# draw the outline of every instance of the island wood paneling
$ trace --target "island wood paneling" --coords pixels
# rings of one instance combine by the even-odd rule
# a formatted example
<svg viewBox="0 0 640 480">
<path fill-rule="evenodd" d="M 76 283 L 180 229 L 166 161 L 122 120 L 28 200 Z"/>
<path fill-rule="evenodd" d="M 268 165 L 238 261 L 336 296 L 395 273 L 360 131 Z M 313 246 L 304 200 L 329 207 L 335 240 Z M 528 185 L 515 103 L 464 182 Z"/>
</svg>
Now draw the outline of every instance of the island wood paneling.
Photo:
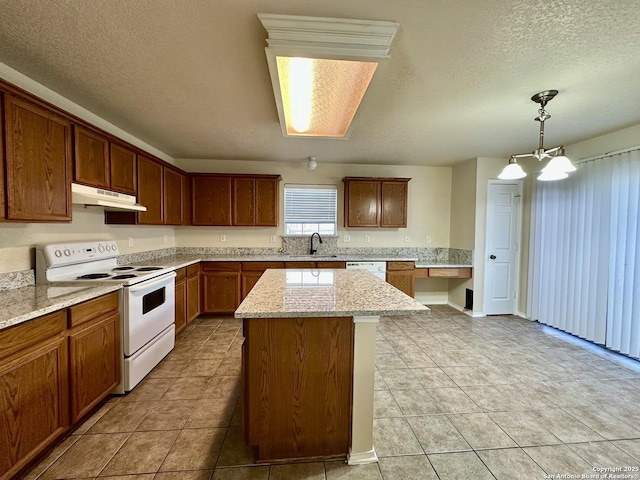
<svg viewBox="0 0 640 480">
<path fill-rule="evenodd" d="M 245 410 L 243 418 L 246 439 L 250 445 L 258 445 L 258 461 L 299 458 L 346 456 L 350 445 L 351 411 L 353 371 L 353 319 L 349 317 L 333 318 L 300 318 L 244 319 L 245 342 L 243 346 L 243 403 Z"/>
</svg>

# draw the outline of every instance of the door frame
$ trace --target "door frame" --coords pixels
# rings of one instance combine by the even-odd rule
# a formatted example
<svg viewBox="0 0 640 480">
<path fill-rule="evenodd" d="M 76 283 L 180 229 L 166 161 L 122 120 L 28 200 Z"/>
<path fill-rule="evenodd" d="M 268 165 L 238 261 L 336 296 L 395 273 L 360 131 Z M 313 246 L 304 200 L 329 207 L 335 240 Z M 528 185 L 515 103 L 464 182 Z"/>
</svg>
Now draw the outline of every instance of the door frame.
<svg viewBox="0 0 640 480">
<path fill-rule="evenodd" d="M 514 261 L 515 263 L 514 274 L 515 278 L 514 284 L 515 294 L 513 298 L 513 315 L 523 316 L 519 311 L 518 307 L 520 296 L 520 277 L 522 254 L 522 234 L 523 212 L 523 179 L 511 180 L 489 179 L 487 183 L 487 187 L 485 221 L 485 231 L 483 259 L 484 272 L 483 305 L 483 316 L 487 315 L 486 311 L 487 299 L 489 295 L 488 282 L 488 274 L 487 261 L 489 253 L 488 250 L 488 230 L 490 209 L 489 206 L 490 190 L 492 185 L 497 185 L 514 184 L 518 186 L 518 193 L 520 200 L 516 212 L 517 217 L 516 222 L 516 242 L 517 248 Z"/>
</svg>

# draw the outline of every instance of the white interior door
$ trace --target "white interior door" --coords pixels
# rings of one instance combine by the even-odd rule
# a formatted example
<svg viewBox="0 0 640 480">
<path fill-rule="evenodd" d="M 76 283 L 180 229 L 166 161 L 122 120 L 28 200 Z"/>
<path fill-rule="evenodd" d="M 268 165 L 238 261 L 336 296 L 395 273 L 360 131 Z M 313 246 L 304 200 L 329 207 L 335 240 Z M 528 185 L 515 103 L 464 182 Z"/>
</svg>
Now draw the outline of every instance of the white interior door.
<svg viewBox="0 0 640 480">
<path fill-rule="evenodd" d="M 521 182 L 510 183 L 493 181 L 488 185 L 485 273 L 485 292 L 484 311 L 485 315 L 512 314 L 516 312 L 516 294 L 519 251 L 518 241 L 521 188 Z"/>
</svg>

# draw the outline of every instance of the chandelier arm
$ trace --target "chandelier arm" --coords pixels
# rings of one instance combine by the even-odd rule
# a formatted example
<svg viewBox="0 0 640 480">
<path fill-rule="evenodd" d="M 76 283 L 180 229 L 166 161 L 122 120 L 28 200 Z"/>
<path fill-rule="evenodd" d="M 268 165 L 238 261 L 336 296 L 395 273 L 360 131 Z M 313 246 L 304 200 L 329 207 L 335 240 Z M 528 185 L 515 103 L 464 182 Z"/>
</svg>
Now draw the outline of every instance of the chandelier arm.
<svg viewBox="0 0 640 480">
<path fill-rule="evenodd" d="M 545 150 L 544 154 L 550 154 L 555 153 L 559 151 L 564 148 L 563 145 L 561 145 Z"/>
<path fill-rule="evenodd" d="M 533 157 L 533 154 L 531 153 L 525 153 L 523 154 L 517 154 L 509 156 L 512 158 L 526 158 Z"/>
</svg>

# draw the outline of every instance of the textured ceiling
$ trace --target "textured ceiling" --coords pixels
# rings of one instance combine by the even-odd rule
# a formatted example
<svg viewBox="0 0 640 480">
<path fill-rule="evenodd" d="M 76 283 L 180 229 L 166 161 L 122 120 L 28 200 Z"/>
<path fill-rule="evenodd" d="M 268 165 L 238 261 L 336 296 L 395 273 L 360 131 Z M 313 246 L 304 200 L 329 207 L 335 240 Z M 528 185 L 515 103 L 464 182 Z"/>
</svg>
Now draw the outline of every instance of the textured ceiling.
<svg viewBox="0 0 640 480">
<path fill-rule="evenodd" d="M 561 92 L 547 107 L 553 118 L 547 122 L 545 145 L 567 144 L 640 123 L 640 5 L 638 0 L 595 1 L 553 0 L 322 0 L 0 0 L 0 61 L 17 70 L 175 158 L 299 161 L 314 155 L 320 162 L 443 165 L 475 157 L 500 157 L 530 151 L 537 146 L 537 106 L 529 97 L 540 90 L 556 89 Z M 391 58 L 378 68 L 349 140 L 282 138 L 264 50 L 267 35 L 256 14 L 270 13 L 397 21 L 401 24 L 390 50 Z"/>
</svg>

